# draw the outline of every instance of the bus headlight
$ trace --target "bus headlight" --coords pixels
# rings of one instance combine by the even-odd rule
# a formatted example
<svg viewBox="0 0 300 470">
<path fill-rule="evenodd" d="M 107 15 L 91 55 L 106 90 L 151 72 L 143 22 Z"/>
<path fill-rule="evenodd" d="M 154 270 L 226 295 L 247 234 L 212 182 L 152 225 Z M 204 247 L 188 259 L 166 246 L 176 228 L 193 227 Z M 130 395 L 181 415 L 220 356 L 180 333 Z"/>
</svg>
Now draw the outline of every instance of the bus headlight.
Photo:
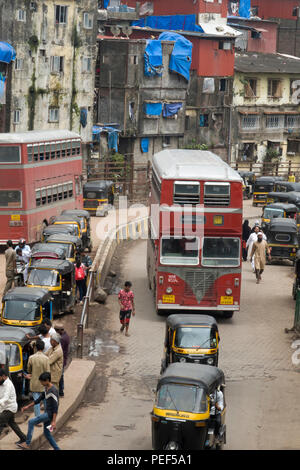
<svg viewBox="0 0 300 470">
<path fill-rule="evenodd" d="M 228 295 L 228 296 L 232 294 L 232 289 L 228 288 L 227 290 L 226 288 L 226 295 Z"/>
<path fill-rule="evenodd" d="M 185 357 L 181 357 L 179 360 L 179 362 L 183 362 L 181 363 L 186 362 L 186 358 Z"/>
<path fill-rule="evenodd" d="M 172 287 L 167 287 L 166 289 L 166 293 L 169 294 L 171 294 L 173 291 Z"/>
<path fill-rule="evenodd" d="M 207 360 L 207 364 L 212 365 L 213 365 L 214 361 L 214 358 L 208 358 Z"/>
</svg>

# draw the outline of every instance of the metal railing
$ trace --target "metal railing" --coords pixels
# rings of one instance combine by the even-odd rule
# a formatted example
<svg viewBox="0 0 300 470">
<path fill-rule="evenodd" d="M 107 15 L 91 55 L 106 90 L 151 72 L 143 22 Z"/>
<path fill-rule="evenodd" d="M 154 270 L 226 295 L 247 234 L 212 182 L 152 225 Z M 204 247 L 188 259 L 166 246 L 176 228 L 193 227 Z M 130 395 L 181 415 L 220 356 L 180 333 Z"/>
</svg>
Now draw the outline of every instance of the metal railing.
<svg viewBox="0 0 300 470">
<path fill-rule="evenodd" d="M 100 242 L 95 258 L 88 274 L 87 289 L 86 295 L 83 299 L 83 306 L 80 321 L 77 325 L 77 358 L 83 358 L 84 334 L 84 329 L 88 328 L 90 304 L 93 301 L 95 289 L 99 287 L 103 287 L 108 273 L 112 258 L 118 245 L 124 240 L 141 238 L 144 234 L 146 239 L 148 232 L 147 222 L 149 216 L 145 216 L 121 225 L 110 231 L 105 239 Z"/>
</svg>

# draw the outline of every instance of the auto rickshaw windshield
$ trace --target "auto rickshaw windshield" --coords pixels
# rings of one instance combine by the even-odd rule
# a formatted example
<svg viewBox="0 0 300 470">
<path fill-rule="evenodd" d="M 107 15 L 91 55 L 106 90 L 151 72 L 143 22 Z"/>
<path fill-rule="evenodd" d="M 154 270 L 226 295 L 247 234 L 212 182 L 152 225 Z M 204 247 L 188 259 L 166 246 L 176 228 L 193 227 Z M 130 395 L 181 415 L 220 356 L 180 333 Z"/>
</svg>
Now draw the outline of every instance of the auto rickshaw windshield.
<svg viewBox="0 0 300 470">
<path fill-rule="evenodd" d="M 27 285 L 43 286 L 52 287 L 59 286 L 59 279 L 58 274 L 55 270 L 39 269 L 31 269 L 28 276 Z"/>
<path fill-rule="evenodd" d="M 5 365 L 8 358 L 8 365 L 11 366 L 16 366 L 20 364 L 21 360 L 20 355 L 20 351 L 18 345 L 9 343 L 0 342 L 0 364 L 1 364 Z"/>
<path fill-rule="evenodd" d="M 10 320 L 30 321 L 34 321 L 39 319 L 41 315 L 40 306 L 36 304 L 37 303 L 33 301 L 15 300 L 7 300 L 4 305 L 3 314 L 3 318 Z"/>
<path fill-rule="evenodd" d="M 156 398 L 156 407 L 162 409 L 181 411 L 196 413 L 204 413 L 207 409 L 207 401 L 205 391 L 201 388 L 196 386 L 171 383 L 172 384 L 163 384 L 158 390 Z"/>
<path fill-rule="evenodd" d="M 63 247 L 65 251 L 65 254 L 66 258 L 70 258 L 74 256 L 73 244 L 69 243 L 58 242 L 54 242 L 50 241 L 46 243 L 48 243 L 51 245 L 57 246 L 58 245 Z"/>
<path fill-rule="evenodd" d="M 65 225 L 68 227 L 70 227 L 74 230 L 73 231 L 72 233 L 76 236 L 79 236 L 79 232 L 78 225 L 76 224 L 68 223 L 66 224 L 59 222 L 61 223 L 54 223 L 54 225 L 64 226 Z"/>
<path fill-rule="evenodd" d="M 211 328 L 205 327 L 178 327 L 175 332 L 174 346 L 180 348 L 205 348 L 216 347 L 216 338 L 212 336 L 212 332 Z"/>
<path fill-rule="evenodd" d="M 273 218 L 280 217 L 284 217 L 284 210 L 280 209 L 270 208 L 265 208 L 264 213 L 264 218 L 272 219 Z"/>
</svg>

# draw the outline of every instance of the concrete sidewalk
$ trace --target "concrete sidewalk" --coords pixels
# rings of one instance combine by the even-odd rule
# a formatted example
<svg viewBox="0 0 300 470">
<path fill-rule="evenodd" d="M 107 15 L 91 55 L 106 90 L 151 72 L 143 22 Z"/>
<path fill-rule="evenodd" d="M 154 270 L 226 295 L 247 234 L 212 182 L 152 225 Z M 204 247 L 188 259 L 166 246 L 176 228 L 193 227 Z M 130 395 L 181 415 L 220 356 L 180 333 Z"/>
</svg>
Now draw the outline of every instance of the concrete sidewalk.
<svg viewBox="0 0 300 470">
<path fill-rule="evenodd" d="M 65 394 L 64 398 L 60 399 L 59 408 L 56 424 L 59 431 L 80 404 L 82 400 L 86 390 L 95 374 L 95 361 L 87 360 L 74 359 L 67 368 L 64 375 L 65 387 Z M 19 450 L 15 444 L 18 438 L 14 432 L 11 430 L 4 438 L 0 440 L 0 450 Z M 32 450 L 37 449 L 45 442 L 47 442 L 43 434 L 43 427 L 35 427 L 31 447 Z M 20 426 L 21 430 L 27 435 L 28 421 Z M 33 413 L 30 417 L 35 417 Z"/>
</svg>

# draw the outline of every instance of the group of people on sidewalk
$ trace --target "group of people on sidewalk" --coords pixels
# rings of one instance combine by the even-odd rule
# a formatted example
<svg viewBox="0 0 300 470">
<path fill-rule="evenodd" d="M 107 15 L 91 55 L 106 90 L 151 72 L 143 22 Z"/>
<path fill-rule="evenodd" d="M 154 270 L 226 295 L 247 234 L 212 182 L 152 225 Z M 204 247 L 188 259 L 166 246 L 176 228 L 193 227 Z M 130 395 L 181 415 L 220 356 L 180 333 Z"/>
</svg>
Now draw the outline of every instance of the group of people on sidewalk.
<svg viewBox="0 0 300 470">
<path fill-rule="evenodd" d="M 252 269 L 256 276 L 256 283 L 259 284 L 262 278 L 262 274 L 265 268 L 266 262 L 266 257 L 267 255 L 270 262 L 271 258 L 271 250 L 267 242 L 267 237 L 263 232 L 260 226 L 258 221 L 256 221 L 254 227 L 251 229 L 249 225 L 249 221 L 245 220 L 243 224 L 242 238 L 243 242 L 243 260 L 247 261 L 248 255 L 252 266 Z"/>
<path fill-rule="evenodd" d="M 29 418 L 27 436 L 22 432 L 15 420 L 15 415 L 18 409 L 17 399 L 14 386 L 7 374 L 7 371 L 3 368 L 0 369 L 0 425 L 6 425 L 10 426 L 20 439 L 15 443 L 18 447 L 25 450 L 30 448 L 31 443 L 35 426 L 44 425 L 44 435 L 54 450 L 60 450 L 52 434 L 56 427 L 56 420 L 59 404 L 59 397 L 64 397 L 64 369 L 67 365 L 70 339 L 64 328 L 63 323 L 56 323 L 53 328 L 51 323 L 48 319 L 43 325 L 45 333 L 30 338 L 35 344 L 36 352 L 30 356 L 27 365 L 27 371 L 24 375 L 25 379 L 29 381 L 29 385 L 33 401 L 21 409 L 22 413 L 33 406 L 35 417 L 30 419 Z M 42 414 L 40 406 L 42 402 L 44 405 L 44 411 Z"/>
</svg>

